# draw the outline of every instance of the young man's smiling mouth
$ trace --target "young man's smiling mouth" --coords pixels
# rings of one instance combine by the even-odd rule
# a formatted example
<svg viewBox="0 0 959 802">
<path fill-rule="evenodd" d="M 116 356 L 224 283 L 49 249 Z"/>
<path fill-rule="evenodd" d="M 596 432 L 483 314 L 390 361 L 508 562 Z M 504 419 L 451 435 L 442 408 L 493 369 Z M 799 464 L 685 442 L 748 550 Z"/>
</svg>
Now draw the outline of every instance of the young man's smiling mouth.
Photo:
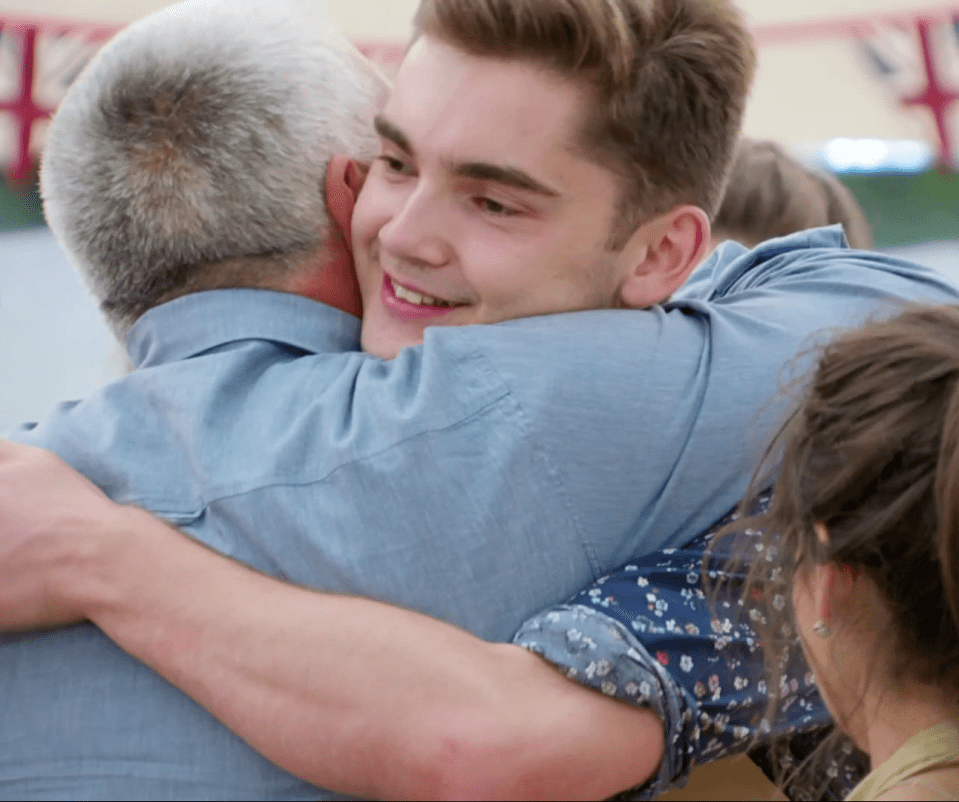
<svg viewBox="0 0 959 802">
<path fill-rule="evenodd" d="M 403 285 L 391 278 L 388 274 L 384 273 L 384 278 L 381 293 L 382 301 L 387 309 L 406 318 L 419 318 L 438 317 L 465 305 L 428 295 L 416 289 Z"/>
<path fill-rule="evenodd" d="M 447 301 L 423 294 L 411 289 L 405 287 L 387 276 L 387 280 L 391 282 L 391 288 L 396 296 L 400 299 L 416 305 L 432 306 L 440 308 L 449 308 L 455 305 L 451 302 Z"/>
</svg>

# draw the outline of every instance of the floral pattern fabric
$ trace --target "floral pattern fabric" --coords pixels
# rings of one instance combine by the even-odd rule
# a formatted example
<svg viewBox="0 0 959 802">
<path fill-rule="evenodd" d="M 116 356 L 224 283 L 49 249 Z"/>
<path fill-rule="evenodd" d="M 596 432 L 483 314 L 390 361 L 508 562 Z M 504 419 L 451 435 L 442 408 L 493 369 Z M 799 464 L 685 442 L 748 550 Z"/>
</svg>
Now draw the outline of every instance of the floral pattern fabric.
<svg viewBox="0 0 959 802">
<path fill-rule="evenodd" d="M 513 639 L 558 666 L 571 678 L 625 701 L 651 708 L 664 722 L 666 750 L 658 775 L 642 787 L 626 793 L 623 798 L 650 799 L 685 783 L 692 766 L 747 751 L 769 775 L 799 766 L 833 726 L 792 631 L 784 631 L 782 702 L 773 720 L 766 719 L 768 697 L 763 659 L 755 626 L 764 616 L 756 601 L 740 598 L 744 573 L 727 566 L 729 556 L 743 547 L 756 549 L 756 559 L 763 559 L 757 533 L 748 529 L 717 541 L 705 567 L 711 580 L 724 580 L 718 592 L 703 588 L 704 556 L 717 530 L 736 517 L 733 512 L 706 533 L 680 549 L 664 549 L 642 557 L 605 576 L 567 602 L 528 620 Z M 793 779 L 784 789 L 792 799 L 842 798 L 868 770 L 868 763 L 847 744 L 836 749 L 811 779 Z M 772 603 L 785 606 L 787 599 L 777 595 Z M 777 749 L 756 748 L 758 744 L 775 744 Z M 768 504 L 768 493 L 760 499 L 760 509 Z"/>
</svg>

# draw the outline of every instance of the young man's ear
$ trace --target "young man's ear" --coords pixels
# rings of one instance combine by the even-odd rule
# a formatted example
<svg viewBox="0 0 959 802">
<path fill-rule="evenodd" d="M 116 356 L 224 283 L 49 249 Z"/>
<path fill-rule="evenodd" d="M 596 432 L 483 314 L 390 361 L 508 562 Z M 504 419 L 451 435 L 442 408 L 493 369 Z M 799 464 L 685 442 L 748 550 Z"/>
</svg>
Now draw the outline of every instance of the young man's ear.
<svg viewBox="0 0 959 802">
<path fill-rule="evenodd" d="M 663 302 L 684 284 L 690 274 L 709 252 L 710 226 L 708 215 L 699 207 L 684 204 L 640 226 L 627 243 L 620 256 L 624 268 L 624 277 L 620 287 L 620 299 L 623 306 L 631 308 L 644 308 Z"/>
<path fill-rule="evenodd" d="M 327 207 L 333 223 L 342 234 L 347 246 L 351 251 L 351 221 L 356 199 L 364 182 L 369 169 L 368 165 L 358 162 L 343 155 L 333 155 L 328 166 L 325 184 Z"/>
</svg>

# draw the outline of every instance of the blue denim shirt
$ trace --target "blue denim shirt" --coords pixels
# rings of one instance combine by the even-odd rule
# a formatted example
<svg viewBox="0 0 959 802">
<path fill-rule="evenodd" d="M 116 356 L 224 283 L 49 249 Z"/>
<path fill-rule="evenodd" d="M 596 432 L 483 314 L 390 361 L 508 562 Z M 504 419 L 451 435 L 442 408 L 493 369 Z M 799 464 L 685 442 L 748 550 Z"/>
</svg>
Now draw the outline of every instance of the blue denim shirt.
<svg viewBox="0 0 959 802">
<path fill-rule="evenodd" d="M 730 243 L 722 247 L 668 305 L 642 311 L 599 311 L 518 320 L 500 325 L 429 329 L 423 344 L 387 363 L 356 351 L 356 320 L 296 296 L 249 290 L 202 292 L 149 311 L 132 330 L 128 347 L 138 370 L 84 401 L 63 404 L 43 423 L 18 430 L 16 439 L 52 448 L 119 501 L 146 506 L 223 553 L 280 577 L 310 586 L 385 599 L 447 619 L 485 638 L 506 639 L 526 617 L 570 594 L 635 554 L 682 543 L 720 517 L 743 493 L 752 469 L 787 400 L 776 395 L 784 364 L 824 327 L 850 324 L 904 300 L 955 302 L 957 292 L 936 273 L 882 256 L 850 252 L 838 229 L 807 233 L 748 252 Z M 86 627 L 0 639 L 0 797 L 204 797 L 313 798 L 324 793 L 270 766 L 170 686 L 111 645 L 95 628 Z"/>
</svg>

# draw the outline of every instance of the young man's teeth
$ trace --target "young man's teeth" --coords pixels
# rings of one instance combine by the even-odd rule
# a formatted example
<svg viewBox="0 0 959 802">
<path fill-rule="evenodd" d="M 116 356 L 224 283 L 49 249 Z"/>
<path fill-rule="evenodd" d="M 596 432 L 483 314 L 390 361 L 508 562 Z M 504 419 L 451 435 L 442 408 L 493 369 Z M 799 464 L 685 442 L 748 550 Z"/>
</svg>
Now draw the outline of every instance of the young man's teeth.
<svg viewBox="0 0 959 802">
<path fill-rule="evenodd" d="M 448 302 L 439 300 L 432 297 L 423 295 L 419 293 L 405 288 L 391 280 L 391 284 L 395 295 L 399 298 L 415 305 L 424 305 L 442 307 L 450 307 Z"/>
</svg>

